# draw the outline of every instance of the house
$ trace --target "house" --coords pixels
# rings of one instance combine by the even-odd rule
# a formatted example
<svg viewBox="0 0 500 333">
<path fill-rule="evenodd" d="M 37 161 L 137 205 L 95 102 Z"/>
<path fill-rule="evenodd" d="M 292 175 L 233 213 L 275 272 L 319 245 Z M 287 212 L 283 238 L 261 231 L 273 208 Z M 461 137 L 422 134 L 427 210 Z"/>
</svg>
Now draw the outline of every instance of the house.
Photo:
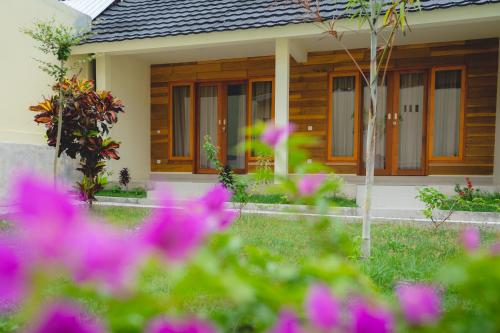
<svg viewBox="0 0 500 333">
<path fill-rule="evenodd" d="M 98 89 L 111 90 L 124 101 L 127 111 L 111 134 L 122 142 L 121 160 L 111 164 L 114 170 L 127 166 L 137 180 L 170 179 L 214 172 L 201 147 L 203 136 L 208 135 L 221 147 L 223 162 L 240 172 L 251 172 L 255 167 L 257 157 L 237 152 L 235 147 L 245 139 L 237 130 L 261 120 L 274 120 L 277 125 L 294 122 L 299 132 L 319 137 L 321 143 L 310 149 L 312 159 L 328 165 L 352 183 L 361 182 L 364 170 L 363 153 L 366 88 L 355 66 L 336 41 L 324 35 L 323 31 L 303 9 L 291 1 L 269 0 L 120 0 L 67 0 L 67 4 L 91 15 L 93 36 L 74 50 L 74 55 L 96 54 L 95 77 Z M 390 184 L 453 184 L 464 176 L 472 176 L 484 185 L 500 184 L 500 116 L 499 64 L 500 0 L 420 0 L 420 10 L 415 9 L 407 16 L 412 30 L 398 37 L 389 63 L 386 83 L 380 90 L 376 174 Z M 347 1 L 321 1 L 322 16 L 340 18 L 336 25 L 344 35 L 343 40 L 364 69 L 368 69 L 368 29 L 355 21 L 342 17 Z M 275 171 L 280 174 L 287 173 L 287 152 L 281 148 L 276 151 Z"/>
</svg>

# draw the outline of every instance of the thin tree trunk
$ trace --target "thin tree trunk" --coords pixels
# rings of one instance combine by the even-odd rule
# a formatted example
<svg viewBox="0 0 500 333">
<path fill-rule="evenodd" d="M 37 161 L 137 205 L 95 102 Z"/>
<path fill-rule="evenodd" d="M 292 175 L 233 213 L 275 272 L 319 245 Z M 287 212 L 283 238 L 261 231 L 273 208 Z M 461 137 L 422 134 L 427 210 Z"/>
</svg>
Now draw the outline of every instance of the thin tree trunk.
<svg viewBox="0 0 500 333">
<path fill-rule="evenodd" d="M 371 211 L 372 189 L 374 181 L 375 143 L 376 137 L 375 128 L 377 109 L 377 94 L 378 86 L 377 63 L 377 33 L 376 29 L 377 23 L 376 8 L 377 0 L 370 0 L 371 13 L 370 18 L 372 24 L 370 54 L 370 95 L 371 101 L 368 114 L 368 118 L 366 142 L 366 155 L 365 159 L 366 163 L 365 192 L 365 198 L 363 210 L 362 243 L 362 254 L 363 258 L 369 258 L 371 254 Z"/>
<path fill-rule="evenodd" d="M 59 96 L 58 119 L 58 123 L 56 141 L 55 152 L 53 164 L 53 178 L 54 186 L 57 187 L 58 164 L 59 153 L 61 141 L 62 131 L 63 119 L 64 97 L 63 91 L 61 85 L 59 88 Z M 64 81 L 64 78 L 60 78 L 59 82 L 60 86 Z M 64 62 L 61 61 L 61 69 L 64 65 Z"/>
</svg>

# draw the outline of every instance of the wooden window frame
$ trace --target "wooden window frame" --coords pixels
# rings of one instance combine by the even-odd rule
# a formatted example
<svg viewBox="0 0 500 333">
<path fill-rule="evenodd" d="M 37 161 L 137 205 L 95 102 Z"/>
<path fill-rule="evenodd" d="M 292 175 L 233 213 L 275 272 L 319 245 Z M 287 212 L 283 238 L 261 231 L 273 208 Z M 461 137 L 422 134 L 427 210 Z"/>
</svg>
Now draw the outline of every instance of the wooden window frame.
<svg viewBox="0 0 500 333">
<path fill-rule="evenodd" d="M 438 66 L 432 67 L 429 94 L 430 92 L 429 101 L 429 122 L 428 133 L 429 137 L 428 146 L 428 161 L 451 162 L 463 161 L 464 152 L 464 140 L 465 118 L 465 107 L 467 90 L 466 81 L 466 77 L 467 73 L 465 65 L 459 65 L 455 66 Z M 458 156 L 433 156 L 434 131 L 434 117 L 435 99 L 434 101 L 435 93 L 435 83 L 436 72 L 441 71 L 446 71 L 449 70 L 461 70 L 461 81 L 460 114 L 459 140 L 458 147 Z"/>
<path fill-rule="evenodd" d="M 253 111 L 252 107 L 253 91 L 252 86 L 253 88 L 253 83 L 258 82 L 271 82 L 272 86 L 272 90 L 271 113 L 271 118 L 274 124 L 275 116 L 275 82 L 274 77 L 261 77 L 259 78 L 254 78 L 248 79 L 248 98 L 247 115 L 249 127 L 253 129 Z M 252 156 L 251 152 L 248 149 L 247 154 L 247 161 L 258 161 L 258 156 Z M 252 139 L 251 135 L 247 136 L 247 140 L 251 143 Z"/>
<path fill-rule="evenodd" d="M 328 117 L 327 157 L 327 161 L 334 162 L 358 162 L 359 136 L 360 104 L 361 93 L 360 82 L 360 73 L 355 71 L 351 71 L 349 72 L 341 72 L 329 73 L 328 78 Z M 352 156 L 331 156 L 333 143 L 332 137 L 333 133 L 332 123 L 333 111 L 333 80 L 339 77 L 355 77 L 354 116 L 353 150 Z"/>
<path fill-rule="evenodd" d="M 194 82 L 190 81 L 180 81 L 169 84 L 169 137 L 169 150 L 168 154 L 169 160 L 176 161 L 189 161 L 194 159 L 194 138 L 195 107 Z M 189 131 L 190 139 L 189 156 L 173 156 L 173 146 L 174 142 L 173 131 L 173 92 L 174 88 L 179 86 L 183 87 L 188 86 L 190 93 L 190 117 L 189 115 L 190 122 Z"/>
</svg>

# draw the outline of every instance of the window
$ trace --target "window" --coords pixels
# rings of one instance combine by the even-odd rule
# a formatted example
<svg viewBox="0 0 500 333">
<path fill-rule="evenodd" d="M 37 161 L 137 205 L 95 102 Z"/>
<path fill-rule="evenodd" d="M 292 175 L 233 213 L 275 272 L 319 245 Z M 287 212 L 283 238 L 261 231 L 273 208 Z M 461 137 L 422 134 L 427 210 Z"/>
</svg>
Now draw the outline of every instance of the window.
<svg viewBox="0 0 500 333">
<path fill-rule="evenodd" d="M 465 76 L 463 67 L 449 67 L 443 68 L 433 69 L 431 86 L 432 90 L 431 94 L 431 136 L 430 145 L 431 159 L 438 160 L 460 159 L 462 155 L 463 138 L 462 138 L 464 118 L 464 90 Z"/>
<path fill-rule="evenodd" d="M 193 120 L 192 85 L 188 84 L 186 85 L 174 85 L 171 89 L 171 107 L 170 130 L 171 135 L 170 146 L 170 159 L 192 159 L 192 132 Z"/>
<path fill-rule="evenodd" d="M 274 118 L 273 109 L 273 81 L 269 79 L 262 80 L 257 80 L 251 81 L 251 127 L 260 122 L 264 122 L 265 123 L 270 121 Z M 255 157 L 255 153 L 256 152 L 252 151 L 251 156 Z"/>
<path fill-rule="evenodd" d="M 330 80 L 330 109 L 329 126 L 328 155 L 330 160 L 355 160 L 357 152 L 358 114 L 359 86 L 359 77 L 356 73 L 351 75 L 332 76 Z"/>
</svg>

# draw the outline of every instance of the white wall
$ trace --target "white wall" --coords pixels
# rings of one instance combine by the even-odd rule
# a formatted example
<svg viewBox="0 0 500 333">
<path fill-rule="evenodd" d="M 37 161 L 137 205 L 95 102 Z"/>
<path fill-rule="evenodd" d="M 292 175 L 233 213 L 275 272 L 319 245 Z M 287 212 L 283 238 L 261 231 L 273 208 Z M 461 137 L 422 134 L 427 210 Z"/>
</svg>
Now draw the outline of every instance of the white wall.
<svg viewBox="0 0 500 333">
<path fill-rule="evenodd" d="M 150 68 L 149 64 L 133 56 L 97 56 L 97 89 L 102 90 L 110 90 L 114 96 L 122 100 L 125 106 L 125 113 L 121 114 L 117 123 L 111 131 L 112 138 L 122 142 L 119 150 L 120 160 L 108 162 L 109 168 L 113 173 L 112 180 L 116 180 L 121 168 L 125 167 L 129 168 L 133 182 L 145 182 L 149 181 L 150 165 Z"/>
<path fill-rule="evenodd" d="M 23 33 L 20 29 L 32 27 L 37 20 L 49 20 L 53 18 L 56 22 L 74 26 L 79 29 L 89 25 L 90 18 L 79 13 L 56 0 L 0 0 L 0 44 L 2 48 L 0 59 L 0 102 L 0 114 L 2 121 L 0 121 L 0 142 L 11 142 L 33 144 L 41 144 L 45 143 L 43 135 L 44 130 L 43 126 L 37 126 L 33 121 L 34 112 L 28 111 L 28 107 L 38 103 L 44 95 L 48 96 L 51 92 L 50 88 L 51 80 L 48 75 L 39 69 L 39 65 L 34 58 L 47 60 L 36 47 L 31 38 Z"/>
</svg>

